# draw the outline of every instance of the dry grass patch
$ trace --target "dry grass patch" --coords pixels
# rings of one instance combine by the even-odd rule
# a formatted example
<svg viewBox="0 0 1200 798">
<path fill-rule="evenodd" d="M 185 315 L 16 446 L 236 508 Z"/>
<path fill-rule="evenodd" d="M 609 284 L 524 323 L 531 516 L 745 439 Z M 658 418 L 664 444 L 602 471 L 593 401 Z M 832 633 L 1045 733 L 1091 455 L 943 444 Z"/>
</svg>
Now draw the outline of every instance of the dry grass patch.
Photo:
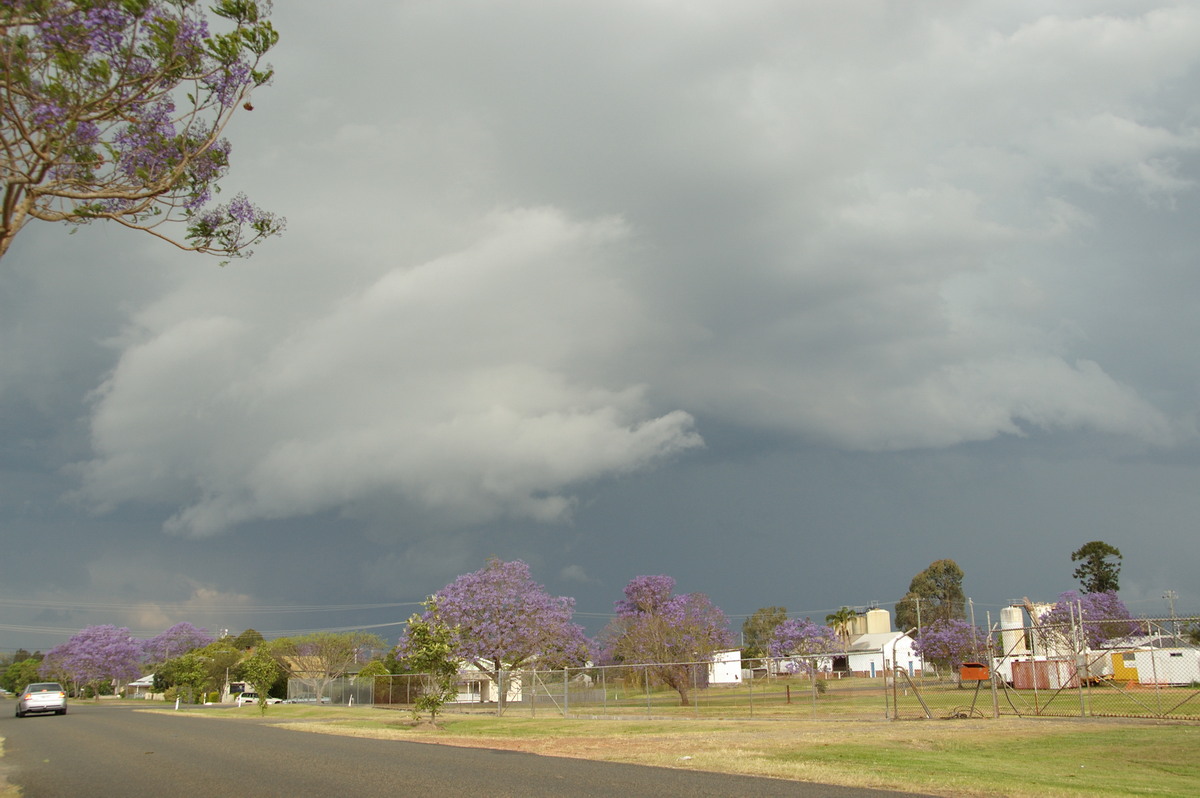
<svg viewBox="0 0 1200 798">
<path fill-rule="evenodd" d="M 1200 725 L 1149 721 L 1038 719 L 927 721 L 835 721 L 599 720 L 449 715 L 439 717 L 439 726 L 417 725 L 405 714 L 368 709 L 289 707 L 279 713 L 274 706 L 266 719 L 273 725 L 305 731 L 416 742 L 517 751 L 549 756 L 570 757 L 955 796 L 1010 796 L 1014 798 L 1090 798 L 1094 796 L 1200 796 L 1200 765 L 1194 753 L 1200 749 Z M 217 712 L 213 715 L 238 719 L 237 713 Z"/>
</svg>

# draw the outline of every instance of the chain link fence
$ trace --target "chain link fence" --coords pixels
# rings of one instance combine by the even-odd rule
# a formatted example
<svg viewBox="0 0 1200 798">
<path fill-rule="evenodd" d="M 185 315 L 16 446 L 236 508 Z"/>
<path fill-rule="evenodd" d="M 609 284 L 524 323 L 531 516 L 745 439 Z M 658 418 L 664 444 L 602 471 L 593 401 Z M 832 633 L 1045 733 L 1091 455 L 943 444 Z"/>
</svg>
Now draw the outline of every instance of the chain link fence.
<svg viewBox="0 0 1200 798">
<path fill-rule="evenodd" d="M 1022 716 L 1129 717 L 1188 720 L 1200 720 L 1200 648 L 1192 641 L 1191 630 L 1200 629 L 1200 618 L 1144 619 L 1082 619 L 1074 615 L 1068 622 L 993 629 L 992 642 L 996 657 L 975 667 L 965 667 L 942 678 L 897 679 L 893 718 Z"/>
<path fill-rule="evenodd" d="M 949 669 L 909 659 L 888 649 L 764 659 L 600 666 L 554 670 L 503 671 L 495 678 L 468 668 L 459 673 L 454 698 L 442 712 L 597 718 L 685 718 L 857 720 L 1021 716 L 1105 716 L 1200 720 L 1200 647 L 1191 642 L 1191 630 L 1200 629 L 1200 618 L 1072 621 L 1068 623 L 991 630 L 992 659 Z M 315 700 L 318 691 L 325 702 L 410 710 L 431 683 L 421 673 L 331 680 L 317 685 L 308 680 L 291 680 L 288 697 L 296 701 Z M 1095 629 L 1121 629 L 1122 636 L 1097 645 Z"/>
<path fill-rule="evenodd" d="M 710 661 L 657 664 L 637 664 L 542 670 L 504 671 L 497 684 L 485 674 L 466 670 L 459 674 L 456 698 L 442 709 L 442 713 L 483 712 L 529 717 L 550 716 L 585 718 L 659 718 L 682 717 L 725 718 L 885 718 L 888 714 L 890 679 L 881 669 L 875 678 L 831 671 L 829 655 L 774 660 L 736 660 L 719 668 Z M 374 677 L 374 706 L 409 710 L 428 682 L 417 673 Z"/>
</svg>

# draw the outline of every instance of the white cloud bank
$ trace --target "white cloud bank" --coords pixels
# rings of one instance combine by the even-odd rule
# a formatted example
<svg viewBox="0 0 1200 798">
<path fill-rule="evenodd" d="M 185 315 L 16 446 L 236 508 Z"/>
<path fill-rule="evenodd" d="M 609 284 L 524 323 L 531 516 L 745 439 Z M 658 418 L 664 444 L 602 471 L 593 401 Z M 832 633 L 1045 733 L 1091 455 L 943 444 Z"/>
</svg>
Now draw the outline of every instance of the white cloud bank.
<svg viewBox="0 0 1200 798">
<path fill-rule="evenodd" d="M 185 504 L 165 525 L 175 533 L 207 536 L 248 520 L 306 514 L 391 492 L 467 523 L 504 515 L 560 522 L 571 514 L 570 485 L 643 468 L 701 443 L 687 412 L 649 413 L 640 386 L 606 387 L 577 378 L 577 362 L 617 356 L 639 320 L 629 317 L 635 300 L 606 278 L 601 265 L 625 236 L 615 220 L 575 225 L 551 210 L 535 209 L 492 214 L 484 237 L 472 248 L 410 269 L 391 269 L 366 288 L 335 299 L 320 313 L 293 325 L 270 326 L 264 318 L 147 313 L 99 396 L 92 424 L 95 460 L 83 467 L 84 493 L 97 502 L 172 499 Z"/>
<path fill-rule="evenodd" d="M 842 4 L 618 4 L 599 12 L 556 3 L 481 7 L 447 2 L 394 7 L 374 26 L 348 26 L 367 42 L 338 41 L 317 19 L 292 18 L 296 55 L 281 67 L 278 105 L 263 104 L 288 130 L 264 141 L 263 180 L 293 222 L 288 239 L 263 247 L 249 271 L 196 276 L 140 313 L 117 346 L 120 361 L 96 397 L 91 425 L 94 459 L 82 466 L 83 496 L 100 507 L 138 500 L 178 505 L 166 527 L 181 534 L 209 535 L 251 520 L 294 516 L 394 496 L 466 524 L 507 516 L 560 522 L 587 481 L 652 467 L 702 444 L 692 417 L 708 417 L 864 450 L 942 447 L 1035 430 L 1088 430 L 1166 445 L 1189 427 L 1159 410 L 1116 353 L 1085 345 L 1126 297 L 1106 293 L 1097 270 L 1136 280 L 1155 264 L 1115 262 L 1098 236 L 1126 218 L 1193 197 L 1198 135 L 1192 77 L 1200 61 L 1200 11 L 1183 3 L 1156 9 L 1029 4 L 879 5 L 876 14 Z M 345 55 L 337 64 L 306 62 L 318 39 Z M 395 80 L 366 87 L 360 76 L 385 73 Z"/>
</svg>

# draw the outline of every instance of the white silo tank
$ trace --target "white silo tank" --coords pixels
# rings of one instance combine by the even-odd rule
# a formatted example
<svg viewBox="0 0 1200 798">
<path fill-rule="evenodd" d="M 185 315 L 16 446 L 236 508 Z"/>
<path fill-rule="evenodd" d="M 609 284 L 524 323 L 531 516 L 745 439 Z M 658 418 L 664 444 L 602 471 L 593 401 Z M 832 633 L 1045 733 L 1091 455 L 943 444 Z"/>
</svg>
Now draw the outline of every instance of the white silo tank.
<svg viewBox="0 0 1200 798">
<path fill-rule="evenodd" d="M 1001 643 L 1003 647 L 1002 655 L 1015 656 L 1022 656 L 1028 653 L 1026 645 L 1024 616 L 1021 607 L 1003 607 L 1000 614 L 1001 630 Z"/>
<path fill-rule="evenodd" d="M 892 631 L 891 627 L 890 612 L 884 609 L 877 608 L 869 610 L 866 614 L 868 634 L 880 634 L 889 633 Z"/>
</svg>

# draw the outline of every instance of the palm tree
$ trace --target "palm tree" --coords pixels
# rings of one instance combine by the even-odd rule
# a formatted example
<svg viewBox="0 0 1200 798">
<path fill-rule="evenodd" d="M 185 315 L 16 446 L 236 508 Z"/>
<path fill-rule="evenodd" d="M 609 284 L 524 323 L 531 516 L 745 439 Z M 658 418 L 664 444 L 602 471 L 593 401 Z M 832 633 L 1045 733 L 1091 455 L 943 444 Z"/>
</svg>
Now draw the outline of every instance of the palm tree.
<svg viewBox="0 0 1200 798">
<path fill-rule="evenodd" d="M 827 615 L 825 619 L 827 625 L 834 629 L 838 634 L 847 649 L 850 643 L 851 631 L 851 625 L 858 616 L 858 613 L 850 607 L 842 606 L 837 612 Z"/>
</svg>

